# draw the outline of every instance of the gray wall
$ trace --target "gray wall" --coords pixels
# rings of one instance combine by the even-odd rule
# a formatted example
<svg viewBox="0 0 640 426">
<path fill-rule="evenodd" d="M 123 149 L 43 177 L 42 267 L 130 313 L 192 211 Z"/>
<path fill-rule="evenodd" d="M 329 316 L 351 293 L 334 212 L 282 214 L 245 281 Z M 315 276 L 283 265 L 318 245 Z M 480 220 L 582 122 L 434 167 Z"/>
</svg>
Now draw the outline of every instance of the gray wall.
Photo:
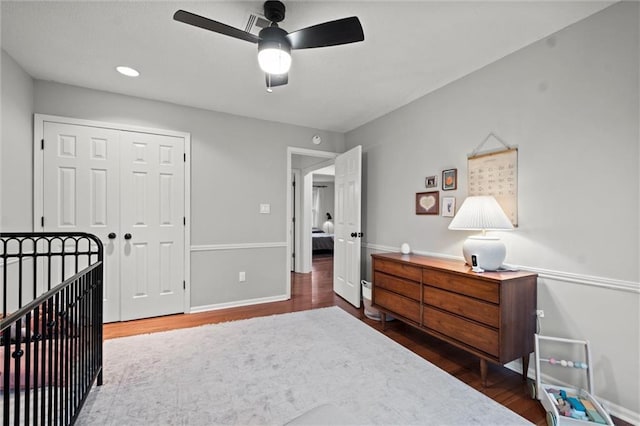
<svg viewBox="0 0 640 426">
<path fill-rule="evenodd" d="M 639 245 L 639 6 L 636 2 L 615 5 L 546 39 L 525 48 L 389 114 L 346 134 L 347 149 L 362 144 L 364 151 L 363 206 L 367 252 L 395 250 L 405 241 L 416 251 L 444 256 L 461 256 L 461 244 L 470 233 L 447 230 L 450 218 L 414 215 L 414 193 L 425 191 L 424 178 L 450 168 L 458 168 L 458 190 L 440 193 L 455 196 L 459 207 L 467 193 L 466 157 L 491 131 L 519 149 L 519 227 L 513 232 L 500 234 L 507 246 L 507 262 L 539 271 L 538 306 L 547 315 L 541 321 L 542 334 L 591 339 L 595 359 L 594 368 L 597 394 L 609 401 L 616 412 L 640 423 L 640 414 Z M 368 256 L 364 256 L 366 274 L 370 274 Z"/>
<path fill-rule="evenodd" d="M 33 79 L 2 49 L 1 65 L 2 111 L 0 171 L 0 229 L 5 232 L 32 230 L 32 163 L 34 88 Z"/>
<path fill-rule="evenodd" d="M 32 113 L 38 113 L 180 131 L 191 132 L 191 237 L 192 251 L 191 274 L 191 306 L 197 309 L 284 298 L 286 291 L 286 176 L 287 146 L 342 152 L 344 148 L 344 138 L 342 134 L 264 121 L 49 82 L 34 81 L 23 72 L 15 80 L 26 81 L 14 90 L 19 101 L 18 118 L 7 137 L 3 129 L 2 148 L 6 155 L 2 159 L 3 187 L 3 219 L 14 230 L 31 230 L 32 166 Z M 3 57 L 10 59 L 2 63 L 3 78 L 16 65 L 3 51 Z M 260 203 L 271 203 L 271 215 L 258 214 Z M 316 134 L 322 135 L 323 143 L 319 146 L 313 145 L 310 138 Z M 237 277 L 240 271 L 246 271 L 247 282 L 240 284 Z M 13 191 L 4 191 L 13 184 L 17 175 L 21 181 Z M 2 91 L 3 106 L 7 97 L 12 92 Z M 3 117 L 6 121 L 9 111 L 3 111 Z M 6 180 L 6 176 L 11 176 L 11 184 Z"/>
<path fill-rule="evenodd" d="M 459 189 L 446 194 L 456 196 L 459 206 L 466 194 L 466 156 L 492 131 L 519 148 L 519 229 L 502 235 L 508 247 L 507 261 L 540 271 L 538 305 L 547 315 L 541 322 L 542 334 L 588 338 L 592 341 L 597 394 L 609 401 L 616 414 L 640 422 L 639 276 L 639 223 L 638 36 L 638 3 L 625 3 L 614 6 L 547 39 L 534 44 L 346 135 L 346 147 L 364 145 L 363 221 L 367 252 L 397 249 L 402 242 L 409 242 L 415 251 L 458 257 L 466 233 L 447 230 L 448 218 L 414 215 L 414 193 L 424 190 L 424 177 L 455 166 L 459 172 Z M 32 229 L 32 112 L 192 132 L 192 245 L 192 306 L 207 306 L 284 295 L 285 231 L 286 145 L 344 152 L 345 135 L 262 121 L 47 82 L 33 80 L 2 51 L 2 102 L 1 181 L 2 231 Z M 272 215 L 258 215 L 258 203 L 271 203 Z M 312 135 L 320 134 L 324 142 L 319 148 L 309 142 Z M 247 284 L 236 283 L 239 269 L 247 271 Z"/>
</svg>

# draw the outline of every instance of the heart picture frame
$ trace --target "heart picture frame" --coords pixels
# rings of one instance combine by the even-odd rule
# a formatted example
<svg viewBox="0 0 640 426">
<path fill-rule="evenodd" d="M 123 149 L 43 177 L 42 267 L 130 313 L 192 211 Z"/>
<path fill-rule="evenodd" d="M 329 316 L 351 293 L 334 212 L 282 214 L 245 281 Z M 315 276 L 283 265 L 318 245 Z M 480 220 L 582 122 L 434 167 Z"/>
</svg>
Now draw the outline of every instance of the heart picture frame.
<svg viewBox="0 0 640 426">
<path fill-rule="evenodd" d="M 432 191 L 430 192 L 426 192 L 416 193 L 415 206 L 416 214 L 433 215 L 439 215 L 439 191 Z"/>
</svg>

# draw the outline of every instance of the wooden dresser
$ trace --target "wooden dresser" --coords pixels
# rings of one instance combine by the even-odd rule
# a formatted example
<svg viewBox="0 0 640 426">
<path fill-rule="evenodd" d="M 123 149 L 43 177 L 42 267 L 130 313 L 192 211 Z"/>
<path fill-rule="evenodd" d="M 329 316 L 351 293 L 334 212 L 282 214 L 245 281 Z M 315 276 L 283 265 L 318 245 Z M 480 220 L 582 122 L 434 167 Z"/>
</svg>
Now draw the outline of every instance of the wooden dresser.
<svg viewBox="0 0 640 426">
<path fill-rule="evenodd" d="M 480 360 L 481 383 L 486 387 L 487 361 L 502 365 L 522 357 L 524 379 L 528 368 L 529 356 L 534 350 L 534 334 L 536 330 L 537 274 L 525 272 L 493 272 L 475 273 L 463 262 L 416 255 L 392 254 L 372 254 L 372 270 L 373 284 L 372 303 L 375 308 L 381 311 L 383 323 L 385 314 L 390 314 L 395 318 L 478 356 Z"/>
</svg>

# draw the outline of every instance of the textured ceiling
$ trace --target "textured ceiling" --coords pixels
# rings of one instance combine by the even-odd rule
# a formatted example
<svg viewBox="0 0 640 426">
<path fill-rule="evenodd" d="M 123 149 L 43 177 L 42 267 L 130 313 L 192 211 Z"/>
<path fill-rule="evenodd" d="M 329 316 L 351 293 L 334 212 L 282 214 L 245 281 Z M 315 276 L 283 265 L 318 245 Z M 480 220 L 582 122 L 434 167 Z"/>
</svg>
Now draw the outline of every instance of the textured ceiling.
<svg viewBox="0 0 640 426">
<path fill-rule="evenodd" d="M 613 3 L 593 1 L 441 1 L 343 1 L 339 2 L 287 1 L 287 16 L 280 26 L 291 31 L 326 21 L 356 15 L 361 19 L 365 35 L 365 42 L 342 46 L 294 51 L 288 85 L 267 93 L 257 62 L 257 49 L 255 45 L 172 21 L 175 10 L 184 9 L 243 29 L 249 13 L 261 11 L 262 2 L 218 1 L 177 2 L 157 1 L 2 1 L 1 5 L 2 47 L 34 78 L 169 102 L 268 120 L 342 132 L 351 130 L 600 10 Z M 114 72 L 115 66 L 124 64 L 138 69 L 142 75 L 136 79 L 126 78 Z"/>
</svg>

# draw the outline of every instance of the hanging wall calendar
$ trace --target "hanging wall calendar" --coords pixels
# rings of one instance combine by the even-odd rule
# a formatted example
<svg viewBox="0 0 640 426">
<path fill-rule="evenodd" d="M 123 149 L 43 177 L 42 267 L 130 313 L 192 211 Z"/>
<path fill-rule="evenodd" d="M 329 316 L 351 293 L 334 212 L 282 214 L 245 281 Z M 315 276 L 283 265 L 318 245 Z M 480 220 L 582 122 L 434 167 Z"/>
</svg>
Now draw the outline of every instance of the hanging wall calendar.
<svg viewBox="0 0 640 426">
<path fill-rule="evenodd" d="M 468 157 L 468 196 L 481 195 L 490 195 L 494 196 L 512 222 L 515 228 L 518 224 L 517 205 L 518 183 L 518 149 L 508 145 L 492 133 Z M 497 139 L 506 149 L 483 152 L 478 152 L 490 137 Z"/>
</svg>

